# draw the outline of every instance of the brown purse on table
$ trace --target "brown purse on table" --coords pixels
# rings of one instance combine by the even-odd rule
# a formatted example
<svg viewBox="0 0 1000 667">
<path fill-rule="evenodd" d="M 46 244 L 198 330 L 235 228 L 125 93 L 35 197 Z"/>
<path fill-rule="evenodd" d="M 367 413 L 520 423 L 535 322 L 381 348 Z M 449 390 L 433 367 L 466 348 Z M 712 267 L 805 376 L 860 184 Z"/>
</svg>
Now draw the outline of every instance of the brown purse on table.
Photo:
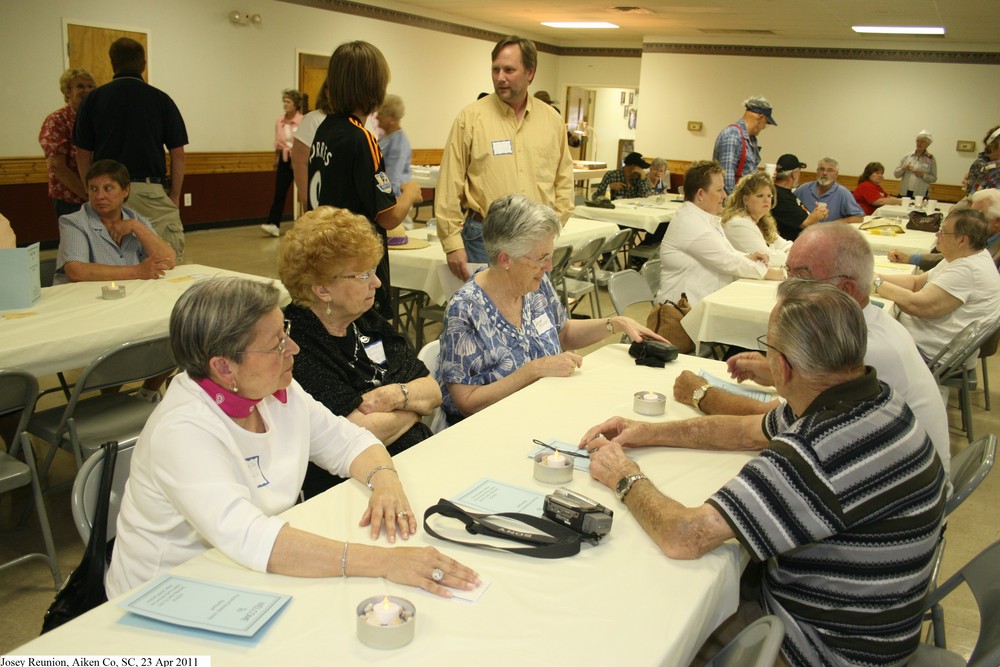
<svg viewBox="0 0 1000 667">
<path fill-rule="evenodd" d="M 909 221 L 906 226 L 907 229 L 935 233 L 939 231 L 943 216 L 940 212 L 929 214 L 918 211 L 911 211 L 909 214 Z"/>
<path fill-rule="evenodd" d="M 646 326 L 665 338 L 673 344 L 681 354 L 687 354 L 693 351 L 695 347 L 694 343 L 681 325 L 680 320 L 692 309 L 684 292 L 676 303 L 668 300 L 661 304 L 654 304 L 647 318 Z"/>
</svg>

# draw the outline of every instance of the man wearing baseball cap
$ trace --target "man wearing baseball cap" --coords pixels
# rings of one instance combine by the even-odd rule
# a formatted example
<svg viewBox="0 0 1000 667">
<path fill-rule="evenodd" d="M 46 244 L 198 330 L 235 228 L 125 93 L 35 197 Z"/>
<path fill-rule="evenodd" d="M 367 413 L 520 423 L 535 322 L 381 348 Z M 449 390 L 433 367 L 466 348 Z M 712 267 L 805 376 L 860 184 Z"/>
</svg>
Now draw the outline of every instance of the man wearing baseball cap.
<svg viewBox="0 0 1000 667">
<path fill-rule="evenodd" d="M 646 197 L 652 195 L 652 186 L 644 176 L 644 170 L 650 168 L 650 163 L 644 160 L 641 154 L 637 152 L 631 152 L 624 159 L 622 168 L 606 173 L 600 184 L 594 192 L 594 197 L 600 197 L 610 190 L 610 199 L 616 199 Z"/>
<path fill-rule="evenodd" d="M 778 158 L 774 180 L 777 195 L 774 207 L 771 212 L 776 221 L 779 233 L 782 237 L 793 242 L 805 228 L 824 219 L 827 213 L 825 204 L 821 204 L 810 214 L 793 192 L 798 183 L 801 171 L 806 165 L 794 154 L 784 154 Z"/>
<path fill-rule="evenodd" d="M 727 194 L 731 193 L 736 183 L 743 175 L 756 172 L 760 161 L 760 147 L 756 137 L 769 125 L 777 125 L 772 115 L 773 109 L 771 104 L 765 97 L 755 96 L 744 101 L 745 110 L 741 119 L 723 129 L 717 137 L 712 158 L 720 163 L 724 170 L 724 183 Z"/>
</svg>

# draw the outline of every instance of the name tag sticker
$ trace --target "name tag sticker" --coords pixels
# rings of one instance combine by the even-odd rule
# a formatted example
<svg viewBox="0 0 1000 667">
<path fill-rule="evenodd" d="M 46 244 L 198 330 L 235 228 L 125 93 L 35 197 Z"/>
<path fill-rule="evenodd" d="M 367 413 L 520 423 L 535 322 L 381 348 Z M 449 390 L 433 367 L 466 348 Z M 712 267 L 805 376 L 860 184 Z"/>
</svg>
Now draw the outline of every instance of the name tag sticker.
<svg viewBox="0 0 1000 667">
<path fill-rule="evenodd" d="M 270 484 L 266 478 L 260 466 L 260 456 L 252 456 L 245 459 L 249 473 L 253 481 L 259 489 Z"/>
<path fill-rule="evenodd" d="M 546 313 L 543 313 L 534 319 L 533 325 L 539 335 L 546 333 L 554 327 Z"/>
<path fill-rule="evenodd" d="M 494 156 L 513 154 L 512 144 L 511 140 L 492 141 L 492 150 Z"/>
<path fill-rule="evenodd" d="M 385 365 L 387 360 L 382 341 L 380 340 L 369 344 L 364 347 L 365 352 L 369 359 L 373 362 L 380 365 Z"/>
</svg>

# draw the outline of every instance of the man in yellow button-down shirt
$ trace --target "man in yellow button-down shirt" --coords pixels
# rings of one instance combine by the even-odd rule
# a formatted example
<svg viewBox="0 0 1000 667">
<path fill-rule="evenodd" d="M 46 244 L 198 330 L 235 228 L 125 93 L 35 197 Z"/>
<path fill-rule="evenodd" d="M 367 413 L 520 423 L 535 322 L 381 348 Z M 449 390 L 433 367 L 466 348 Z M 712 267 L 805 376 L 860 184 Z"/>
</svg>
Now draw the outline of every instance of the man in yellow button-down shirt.
<svg viewBox="0 0 1000 667">
<path fill-rule="evenodd" d="M 439 235 L 452 273 L 463 280 L 469 277 L 467 262 L 487 262 L 482 237 L 482 220 L 491 203 L 501 196 L 517 193 L 554 208 L 564 225 L 573 210 L 573 171 L 563 121 L 559 113 L 547 104 L 528 95 L 528 87 L 533 80 L 537 63 L 537 52 L 533 41 L 511 35 L 497 43 L 492 52 L 492 76 L 495 92 L 466 107 L 456 118 L 443 154 L 435 207 Z"/>
</svg>

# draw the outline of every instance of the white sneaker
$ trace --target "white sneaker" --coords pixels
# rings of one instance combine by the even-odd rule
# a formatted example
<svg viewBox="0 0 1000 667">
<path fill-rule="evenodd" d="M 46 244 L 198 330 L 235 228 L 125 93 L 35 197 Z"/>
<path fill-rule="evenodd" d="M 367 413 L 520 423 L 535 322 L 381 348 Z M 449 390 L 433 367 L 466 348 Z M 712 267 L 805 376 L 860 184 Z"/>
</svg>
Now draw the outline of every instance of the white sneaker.
<svg viewBox="0 0 1000 667">
<path fill-rule="evenodd" d="M 280 237 L 280 232 L 278 225 L 269 224 L 262 224 L 260 227 L 265 234 L 275 237 Z"/>
</svg>

